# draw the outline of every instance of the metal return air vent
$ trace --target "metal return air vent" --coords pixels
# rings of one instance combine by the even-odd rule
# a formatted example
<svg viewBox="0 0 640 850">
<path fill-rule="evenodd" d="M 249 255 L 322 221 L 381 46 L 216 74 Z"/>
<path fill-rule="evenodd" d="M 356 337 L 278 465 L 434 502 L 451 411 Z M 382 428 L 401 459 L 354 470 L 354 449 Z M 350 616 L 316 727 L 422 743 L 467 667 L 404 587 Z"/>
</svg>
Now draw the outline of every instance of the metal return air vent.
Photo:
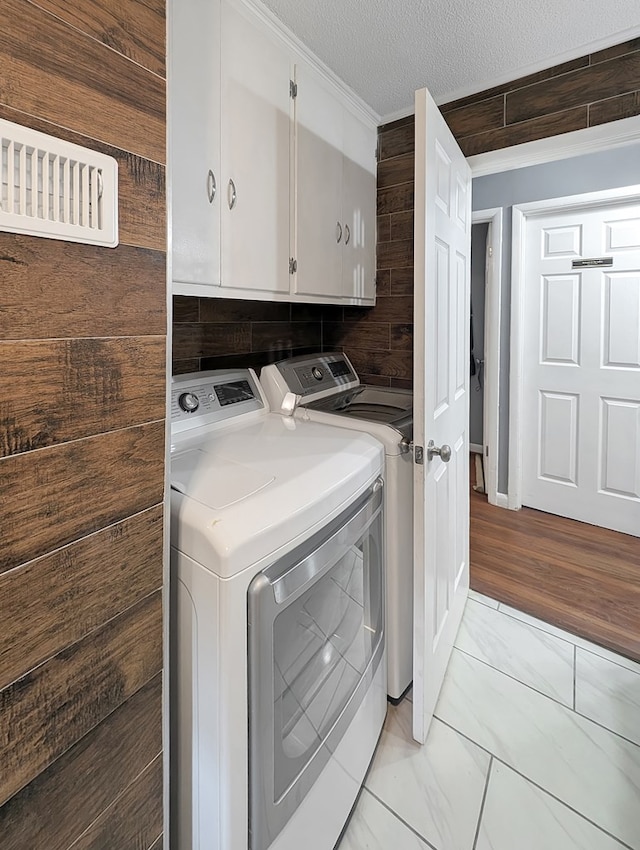
<svg viewBox="0 0 640 850">
<path fill-rule="evenodd" d="M 112 247 L 118 245 L 117 188 L 117 161 L 111 157 L 4 120 L 0 118 L 1 158 L 2 179 L 0 201 L 0 230 L 23 234 Z"/>
</svg>

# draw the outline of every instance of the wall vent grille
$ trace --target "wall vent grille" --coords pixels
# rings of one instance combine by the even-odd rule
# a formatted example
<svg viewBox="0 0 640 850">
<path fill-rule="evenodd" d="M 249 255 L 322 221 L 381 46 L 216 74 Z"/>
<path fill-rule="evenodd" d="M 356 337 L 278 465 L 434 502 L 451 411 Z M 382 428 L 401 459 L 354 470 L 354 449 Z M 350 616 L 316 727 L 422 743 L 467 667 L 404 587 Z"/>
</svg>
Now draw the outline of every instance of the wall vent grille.
<svg viewBox="0 0 640 850">
<path fill-rule="evenodd" d="M 0 189 L 0 230 L 23 234 L 112 247 L 118 245 L 117 188 L 117 161 L 111 157 L 4 120 L 0 118 L 1 160 L 2 183 Z"/>
</svg>

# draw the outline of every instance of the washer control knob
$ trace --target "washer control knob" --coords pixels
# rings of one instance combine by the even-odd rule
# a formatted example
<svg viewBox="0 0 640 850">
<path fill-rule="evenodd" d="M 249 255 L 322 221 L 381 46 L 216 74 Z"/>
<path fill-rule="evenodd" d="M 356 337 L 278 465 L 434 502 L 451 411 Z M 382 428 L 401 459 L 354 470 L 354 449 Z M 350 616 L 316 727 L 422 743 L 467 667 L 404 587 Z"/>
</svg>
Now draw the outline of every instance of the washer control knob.
<svg viewBox="0 0 640 850">
<path fill-rule="evenodd" d="M 324 374 L 323 370 L 319 367 L 318 366 L 314 366 L 311 371 L 312 374 L 315 379 L 319 381 L 323 379 L 324 375 Z"/>
<path fill-rule="evenodd" d="M 186 392 L 179 395 L 178 404 L 182 410 L 189 413 L 195 412 L 198 408 L 200 404 L 198 397 L 194 393 Z"/>
</svg>

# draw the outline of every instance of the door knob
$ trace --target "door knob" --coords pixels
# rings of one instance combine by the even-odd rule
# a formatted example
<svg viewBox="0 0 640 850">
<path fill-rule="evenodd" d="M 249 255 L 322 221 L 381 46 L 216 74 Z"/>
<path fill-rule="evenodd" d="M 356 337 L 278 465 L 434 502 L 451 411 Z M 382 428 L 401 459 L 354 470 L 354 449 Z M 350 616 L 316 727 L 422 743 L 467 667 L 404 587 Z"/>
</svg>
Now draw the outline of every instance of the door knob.
<svg viewBox="0 0 640 850">
<path fill-rule="evenodd" d="M 431 461 L 435 455 L 439 456 L 443 462 L 448 463 L 451 457 L 451 449 L 449 445 L 444 444 L 440 447 L 436 447 L 434 441 L 430 440 L 427 445 L 427 456 L 429 461 Z"/>
</svg>

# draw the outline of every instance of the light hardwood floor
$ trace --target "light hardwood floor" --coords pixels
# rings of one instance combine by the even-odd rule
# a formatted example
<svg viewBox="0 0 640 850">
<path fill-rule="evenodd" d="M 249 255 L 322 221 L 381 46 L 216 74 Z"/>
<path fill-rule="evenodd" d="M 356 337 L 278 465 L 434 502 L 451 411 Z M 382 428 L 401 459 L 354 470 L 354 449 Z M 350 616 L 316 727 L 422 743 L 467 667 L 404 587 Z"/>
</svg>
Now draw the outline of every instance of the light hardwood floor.
<svg viewBox="0 0 640 850">
<path fill-rule="evenodd" d="M 470 582 L 473 589 L 484 594 L 635 660 L 640 660 L 640 539 L 627 535 L 527 508 L 515 512 L 489 505 L 486 496 L 470 490 Z"/>
</svg>

